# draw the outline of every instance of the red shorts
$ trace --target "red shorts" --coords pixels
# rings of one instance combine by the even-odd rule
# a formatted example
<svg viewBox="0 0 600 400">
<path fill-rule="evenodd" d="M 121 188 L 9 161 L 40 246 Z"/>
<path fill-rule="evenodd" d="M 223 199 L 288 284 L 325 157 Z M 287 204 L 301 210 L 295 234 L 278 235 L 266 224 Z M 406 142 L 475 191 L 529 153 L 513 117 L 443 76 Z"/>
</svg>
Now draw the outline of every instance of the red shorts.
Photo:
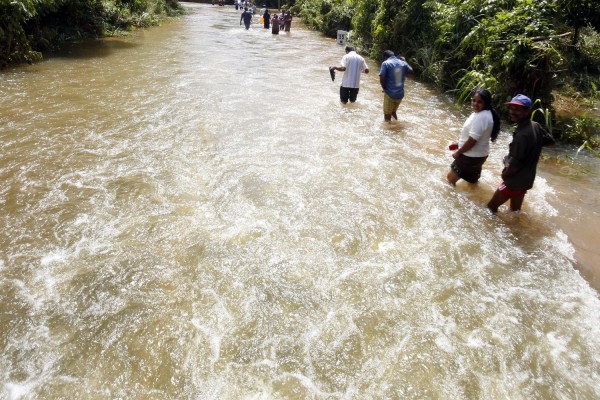
<svg viewBox="0 0 600 400">
<path fill-rule="evenodd" d="M 513 190 L 509 189 L 503 182 L 498 186 L 497 190 L 501 192 L 502 194 L 508 198 L 519 197 L 524 197 L 527 192 L 527 190 Z"/>
</svg>

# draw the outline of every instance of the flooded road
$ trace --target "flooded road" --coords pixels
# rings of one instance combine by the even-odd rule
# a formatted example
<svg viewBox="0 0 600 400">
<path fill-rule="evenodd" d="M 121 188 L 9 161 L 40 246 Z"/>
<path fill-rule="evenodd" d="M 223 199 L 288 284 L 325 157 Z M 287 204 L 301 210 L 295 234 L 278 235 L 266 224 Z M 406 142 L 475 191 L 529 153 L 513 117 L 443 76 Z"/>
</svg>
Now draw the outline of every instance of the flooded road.
<svg viewBox="0 0 600 400">
<path fill-rule="evenodd" d="M 597 238 L 599 169 L 597 160 L 557 161 L 561 148 L 547 153 L 534 188 L 527 194 L 523 213 L 490 215 L 485 206 L 499 180 L 500 165 L 510 139 L 505 130 L 493 148 L 479 184 L 450 187 L 444 180 L 452 157 L 446 145 L 457 137 L 466 116 L 424 84 L 409 79 L 397 123 L 383 124 L 377 62 L 371 60 L 356 104 L 342 106 L 338 100 L 339 81 L 331 82 L 327 66 L 338 63 L 344 48 L 294 24 L 291 33 L 274 36 L 255 23 L 248 32 L 238 25 L 240 14 L 231 8 L 189 4 L 190 14 L 157 28 L 65 52 L 42 63 L 0 73 L 1 192 L 0 277 L 0 399 L 100 399 L 576 399 L 600 399 L 600 299 L 590 283 L 598 266 Z"/>
</svg>

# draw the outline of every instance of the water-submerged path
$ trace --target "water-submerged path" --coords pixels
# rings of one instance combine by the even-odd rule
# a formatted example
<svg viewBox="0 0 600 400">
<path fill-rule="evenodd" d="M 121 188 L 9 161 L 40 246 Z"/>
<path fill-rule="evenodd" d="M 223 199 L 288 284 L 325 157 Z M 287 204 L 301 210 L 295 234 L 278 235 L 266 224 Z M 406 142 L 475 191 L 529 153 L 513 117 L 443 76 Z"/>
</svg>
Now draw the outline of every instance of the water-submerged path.
<svg viewBox="0 0 600 400">
<path fill-rule="evenodd" d="M 600 300 L 577 269 L 572 242 L 551 220 L 560 216 L 558 206 L 574 212 L 549 180 L 561 181 L 546 162 L 520 216 L 504 212 L 493 218 L 484 206 L 498 180 L 500 161 L 509 140 L 506 132 L 494 147 L 479 186 L 450 188 L 443 180 L 451 158 L 444 147 L 457 135 L 464 118 L 424 85 L 410 80 L 398 123 L 383 125 L 376 64 L 363 82 L 357 104 L 344 107 L 338 101 L 338 82 L 331 83 L 326 66 L 337 63 L 343 52 L 333 41 L 294 26 L 290 34 L 275 36 L 255 25 L 247 32 L 238 25 L 240 15 L 230 8 L 190 5 L 191 15 L 125 40 L 107 40 L 97 48 L 78 49 L 68 56 L 2 74 L 0 180 L 1 233 L 0 238 L 0 388 L 3 398 L 77 398 L 311 399 L 525 399 L 600 398 Z M 597 173 L 580 179 L 582 191 L 593 190 Z"/>
</svg>

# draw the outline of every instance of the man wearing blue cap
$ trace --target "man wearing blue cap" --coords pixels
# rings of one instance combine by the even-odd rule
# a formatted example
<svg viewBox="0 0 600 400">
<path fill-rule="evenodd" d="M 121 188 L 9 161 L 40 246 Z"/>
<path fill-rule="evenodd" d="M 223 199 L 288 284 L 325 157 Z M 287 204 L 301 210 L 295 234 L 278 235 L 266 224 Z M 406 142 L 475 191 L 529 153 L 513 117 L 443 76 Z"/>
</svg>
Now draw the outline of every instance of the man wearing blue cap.
<svg viewBox="0 0 600 400">
<path fill-rule="evenodd" d="M 554 139 L 536 122 L 530 120 L 532 102 L 530 98 L 522 94 L 519 94 L 506 103 L 509 107 L 509 117 L 517 126 L 513 135 L 513 139 L 509 146 L 509 153 L 504 159 L 504 168 L 501 174 L 503 181 L 499 186 L 487 206 L 495 214 L 500 206 L 510 199 L 510 206 L 512 211 L 520 210 L 527 190 L 532 188 L 536 174 L 536 169 L 543 146 L 554 144 Z"/>
</svg>

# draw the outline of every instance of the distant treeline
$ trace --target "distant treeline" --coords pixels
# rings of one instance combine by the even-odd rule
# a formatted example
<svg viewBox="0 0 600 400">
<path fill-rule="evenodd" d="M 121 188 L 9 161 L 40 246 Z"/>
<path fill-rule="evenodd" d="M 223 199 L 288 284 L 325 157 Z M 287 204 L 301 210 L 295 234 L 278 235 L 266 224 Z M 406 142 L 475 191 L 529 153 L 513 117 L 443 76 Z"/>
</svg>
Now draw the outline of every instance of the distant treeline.
<svg viewBox="0 0 600 400">
<path fill-rule="evenodd" d="M 141 27 L 155 24 L 163 17 L 181 13 L 183 9 L 177 0 L 0 0 L 0 69 L 10 65 L 40 60 L 43 52 L 57 49 L 61 43 L 92 37 L 101 37 L 110 35 L 136 27 Z"/>
<path fill-rule="evenodd" d="M 600 7 L 597 0 L 308 0 L 296 0 L 294 10 L 300 13 L 304 23 L 334 38 L 338 29 L 352 31 L 351 41 L 361 50 L 375 59 L 381 59 L 381 52 L 387 48 L 405 56 L 421 78 L 454 95 L 456 99 L 463 100 L 469 97 L 472 88 L 481 87 L 490 89 L 499 103 L 517 93 L 524 93 L 548 106 L 552 103 L 553 95 L 557 89 L 566 94 L 600 100 Z"/>
</svg>

